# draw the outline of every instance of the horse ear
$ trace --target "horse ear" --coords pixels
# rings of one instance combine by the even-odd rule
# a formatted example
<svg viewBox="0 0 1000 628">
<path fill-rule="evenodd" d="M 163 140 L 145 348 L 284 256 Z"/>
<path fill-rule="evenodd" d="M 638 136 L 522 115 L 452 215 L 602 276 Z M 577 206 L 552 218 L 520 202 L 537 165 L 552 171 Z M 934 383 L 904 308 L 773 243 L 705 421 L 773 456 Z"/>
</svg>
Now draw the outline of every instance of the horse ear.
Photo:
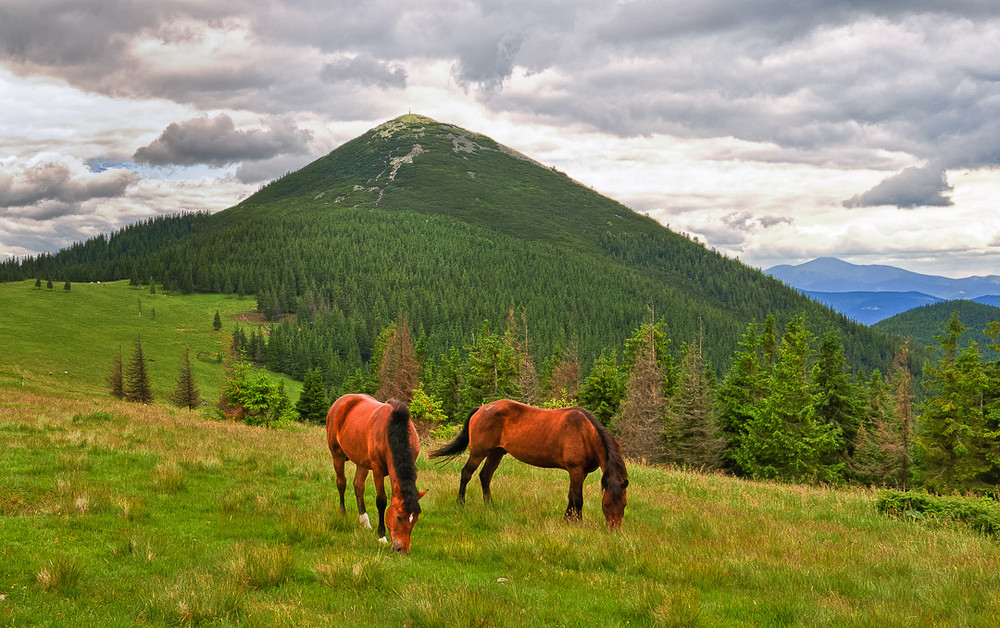
<svg viewBox="0 0 1000 628">
<path fill-rule="evenodd" d="M 418 493 L 418 499 L 422 498 L 428 491 L 430 489 L 426 489 Z"/>
<path fill-rule="evenodd" d="M 629 483 L 627 479 L 623 482 L 622 488 L 627 488 Z"/>
</svg>

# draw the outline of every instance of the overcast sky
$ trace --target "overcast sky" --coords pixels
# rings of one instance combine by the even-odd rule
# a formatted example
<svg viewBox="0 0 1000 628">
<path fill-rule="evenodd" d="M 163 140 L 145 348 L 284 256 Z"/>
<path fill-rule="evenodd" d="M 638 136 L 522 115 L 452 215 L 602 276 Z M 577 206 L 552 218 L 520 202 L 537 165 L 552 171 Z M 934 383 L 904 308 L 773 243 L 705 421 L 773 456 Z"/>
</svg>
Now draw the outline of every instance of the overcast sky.
<svg viewBox="0 0 1000 628">
<path fill-rule="evenodd" d="M 832 255 L 860 264 L 881 263 L 948 276 L 1000 274 L 1000 8 L 996 0 L 581 0 L 489 2 L 426 0 L 419 3 L 317 0 L 3 0 L 0 9 L 0 257 L 47 252 L 158 214 L 229 207 L 277 176 L 296 169 L 388 119 L 410 111 L 481 132 L 728 255 L 760 268 Z"/>
</svg>

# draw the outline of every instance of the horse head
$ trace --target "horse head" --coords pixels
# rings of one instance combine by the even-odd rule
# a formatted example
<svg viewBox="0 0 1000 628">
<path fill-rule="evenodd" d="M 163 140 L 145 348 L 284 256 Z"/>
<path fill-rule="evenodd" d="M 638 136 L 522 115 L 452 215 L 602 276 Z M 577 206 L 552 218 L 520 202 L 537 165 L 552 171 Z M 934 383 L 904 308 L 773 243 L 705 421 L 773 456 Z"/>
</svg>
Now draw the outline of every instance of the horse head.
<svg viewBox="0 0 1000 628">
<path fill-rule="evenodd" d="M 394 488 L 391 500 L 386 512 L 385 521 L 391 537 L 394 550 L 404 554 L 408 553 L 410 549 L 412 531 L 419 518 L 420 512 L 419 502 L 415 501 L 408 508 L 400 492 Z M 418 493 L 418 500 L 426 494 L 427 490 Z"/>
<path fill-rule="evenodd" d="M 602 499 L 602 509 L 609 529 L 613 531 L 619 529 L 622 523 L 624 512 L 627 502 L 627 489 L 628 481 L 627 479 L 618 484 L 611 485 L 608 483 L 602 482 L 604 489 Z"/>
</svg>

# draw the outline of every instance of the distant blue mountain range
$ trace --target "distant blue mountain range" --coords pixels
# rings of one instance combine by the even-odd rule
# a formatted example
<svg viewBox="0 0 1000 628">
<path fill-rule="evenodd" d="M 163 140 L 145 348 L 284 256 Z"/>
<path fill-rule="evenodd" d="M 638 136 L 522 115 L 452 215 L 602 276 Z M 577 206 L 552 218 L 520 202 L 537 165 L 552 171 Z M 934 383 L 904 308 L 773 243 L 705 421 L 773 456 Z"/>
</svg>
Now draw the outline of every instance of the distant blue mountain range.
<svg viewBox="0 0 1000 628">
<path fill-rule="evenodd" d="M 819 258 L 797 266 L 781 265 L 769 268 L 765 272 L 814 299 L 860 323 L 870 325 L 913 308 L 949 300 L 965 299 L 1000 307 L 1000 276 L 972 277 L 959 279 L 916 273 L 887 265 L 856 265 L 834 258 Z"/>
</svg>

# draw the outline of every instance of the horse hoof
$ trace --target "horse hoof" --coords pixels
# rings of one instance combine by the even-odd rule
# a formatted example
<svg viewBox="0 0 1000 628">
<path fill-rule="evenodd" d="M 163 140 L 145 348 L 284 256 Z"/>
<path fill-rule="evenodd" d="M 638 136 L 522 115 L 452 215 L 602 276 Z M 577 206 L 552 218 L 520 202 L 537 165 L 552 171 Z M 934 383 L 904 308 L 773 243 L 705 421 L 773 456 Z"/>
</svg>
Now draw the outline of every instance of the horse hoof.
<svg viewBox="0 0 1000 628">
<path fill-rule="evenodd" d="M 359 521 L 362 526 L 366 529 L 372 529 L 372 527 L 367 513 L 359 515 Z"/>
<path fill-rule="evenodd" d="M 383 536 L 378 539 L 380 543 L 384 544 L 388 544 L 388 542 L 387 538 Z"/>
</svg>

